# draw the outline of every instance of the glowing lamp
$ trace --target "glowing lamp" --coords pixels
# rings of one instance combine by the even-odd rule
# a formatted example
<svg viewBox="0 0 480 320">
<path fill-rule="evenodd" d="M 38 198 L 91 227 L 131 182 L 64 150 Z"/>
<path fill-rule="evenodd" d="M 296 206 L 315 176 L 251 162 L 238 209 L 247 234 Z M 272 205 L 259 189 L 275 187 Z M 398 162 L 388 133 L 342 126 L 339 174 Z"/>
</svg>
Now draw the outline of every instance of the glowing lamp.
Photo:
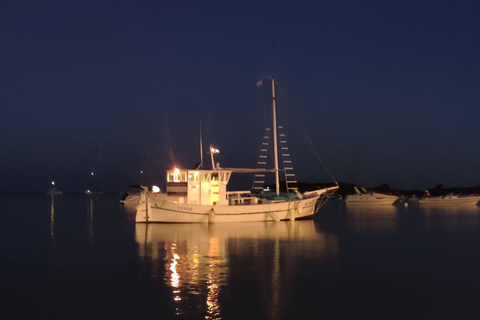
<svg viewBox="0 0 480 320">
<path fill-rule="evenodd" d="M 155 193 L 159 193 L 160 192 L 160 188 L 159 187 L 154 185 L 153 187 L 152 185 L 152 192 Z"/>
</svg>

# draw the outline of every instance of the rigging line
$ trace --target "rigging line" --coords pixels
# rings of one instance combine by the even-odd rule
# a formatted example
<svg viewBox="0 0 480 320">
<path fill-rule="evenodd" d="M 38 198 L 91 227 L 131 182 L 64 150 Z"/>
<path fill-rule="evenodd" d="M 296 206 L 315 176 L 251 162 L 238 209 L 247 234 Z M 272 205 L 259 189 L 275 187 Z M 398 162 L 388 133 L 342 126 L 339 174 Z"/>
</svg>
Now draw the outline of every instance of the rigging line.
<svg viewBox="0 0 480 320">
<path fill-rule="evenodd" d="M 270 125 L 271 116 L 268 114 L 270 109 L 269 110 L 270 105 L 266 102 L 268 98 L 267 99 L 267 95 L 265 87 L 263 84 L 263 82 L 259 82 L 260 84 L 257 83 L 257 87 L 263 87 L 260 89 L 261 93 L 261 97 L 262 105 L 264 128 L 269 127 Z M 264 78 L 263 76 L 262 79 Z"/>
<path fill-rule="evenodd" d="M 99 153 L 96 164 L 94 168 L 94 172 L 98 169 L 99 172 L 101 159 L 102 157 L 103 141 L 102 139 L 100 146 L 99 151 Z"/>
<path fill-rule="evenodd" d="M 176 166 L 175 153 L 174 155 L 173 147 L 171 131 L 170 132 L 168 116 L 166 112 L 166 110 L 164 110 L 164 119 L 167 141 L 164 140 L 165 149 L 168 154 L 170 158 L 171 163 L 168 165 L 173 166 L 171 165 Z"/>
<path fill-rule="evenodd" d="M 103 143 L 104 142 L 102 139 L 100 146 L 98 158 L 93 171 L 92 172 L 94 173 L 94 177 L 92 186 L 92 190 L 93 190 L 95 186 L 100 172 L 102 155 Z"/>
<path fill-rule="evenodd" d="M 335 183 L 338 183 L 326 166 L 323 161 L 322 159 L 316 150 L 312 142 L 303 126 L 296 115 L 285 94 L 279 83 L 276 80 L 275 82 L 280 90 L 281 93 L 285 100 L 288 107 L 289 107 L 294 119 L 297 123 L 301 130 L 305 136 L 309 144 L 311 150 L 320 162 L 329 175 Z"/>
</svg>

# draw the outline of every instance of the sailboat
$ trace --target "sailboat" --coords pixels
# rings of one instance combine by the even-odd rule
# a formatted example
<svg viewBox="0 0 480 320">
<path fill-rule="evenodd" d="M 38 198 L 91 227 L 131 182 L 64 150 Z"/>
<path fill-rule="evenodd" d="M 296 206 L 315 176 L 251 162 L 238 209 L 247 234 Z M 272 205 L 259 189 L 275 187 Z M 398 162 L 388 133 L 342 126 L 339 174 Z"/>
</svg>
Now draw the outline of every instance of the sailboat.
<svg viewBox="0 0 480 320">
<path fill-rule="evenodd" d="M 99 191 L 96 186 L 96 183 L 98 179 L 101 167 L 102 157 L 103 141 L 101 141 L 98 158 L 97 159 L 94 170 L 90 172 L 90 173 L 92 180 L 92 184 L 91 188 L 84 191 L 85 194 L 89 196 L 93 196 L 105 194 L 104 193 L 103 191 Z"/>
<path fill-rule="evenodd" d="M 273 133 L 274 169 L 221 168 L 214 160 L 214 155 L 219 153 L 218 149 L 210 147 L 212 170 L 175 168 L 166 172 L 166 192 L 159 193 L 143 191 L 139 204 L 136 208 L 136 222 L 191 223 L 244 222 L 293 220 L 303 218 L 312 217 L 320 208 L 339 188 L 338 183 L 332 186 L 302 193 L 296 188 L 287 193 L 280 194 L 279 172 L 286 169 L 279 169 L 275 96 L 275 82 L 272 76 L 271 81 L 272 85 Z M 227 191 L 227 186 L 232 174 L 237 173 L 259 173 L 271 172 L 275 174 L 275 194 L 271 197 L 266 197 L 247 191 Z"/>
<path fill-rule="evenodd" d="M 144 192 L 144 188 L 145 188 L 149 189 L 147 187 L 143 187 L 140 185 L 129 185 L 128 188 L 128 192 L 123 195 L 120 201 L 121 204 L 128 206 L 136 207 L 137 206 L 139 202 L 141 197 L 141 193 Z"/>
<path fill-rule="evenodd" d="M 55 195 L 62 195 L 63 193 L 64 192 L 55 187 L 55 183 L 53 180 L 51 183 L 52 186 L 49 190 L 48 188 L 47 194 L 54 196 Z"/>
</svg>

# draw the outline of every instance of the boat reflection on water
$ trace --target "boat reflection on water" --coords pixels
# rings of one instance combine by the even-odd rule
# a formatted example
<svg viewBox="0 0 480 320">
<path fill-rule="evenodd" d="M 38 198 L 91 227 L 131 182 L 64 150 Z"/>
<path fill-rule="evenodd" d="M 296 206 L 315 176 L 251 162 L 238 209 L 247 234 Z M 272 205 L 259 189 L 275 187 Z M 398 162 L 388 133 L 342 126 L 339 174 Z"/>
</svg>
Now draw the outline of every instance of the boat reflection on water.
<svg viewBox="0 0 480 320">
<path fill-rule="evenodd" d="M 480 224 L 480 206 L 469 204 L 461 204 L 459 205 L 436 205 L 420 206 L 419 209 L 424 213 L 426 222 L 426 227 L 428 231 L 439 230 L 454 231 L 476 229 Z"/>
<path fill-rule="evenodd" d="M 394 205 L 385 205 L 379 206 L 366 203 L 365 204 L 359 203 L 352 203 L 346 205 L 348 220 L 350 227 L 359 232 L 369 232 L 373 231 L 384 232 L 392 232 L 398 227 L 398 215 L 400 208 Z"/>
<path fill-rule="evenodd" d="M 51 202 L 50 221 L 50 242 L 53 243 L 55 239 L 55 196 L 53 193 L 51 196 Z"/>
<path fill-rule="evenodd" d="M 61 230 L 62 221 L 66 221 L 61 217 L 66 215 L 64 215 L 65 209 L 62 209 L 62 200 L 64 203 L 65 200 L 60 199 L 59 204 L 57 202 L 57 207 L 60 203 L 60 208 L 56 207 L 56 195 L 51 195 L 50 218 L 49 232 L 50 234 L 50 242 L 54 245 L 57 236 L 55 232 Z M 92 197 L 88 197 L 86 201 L 86 205 L 87 237 L 89 243 L 93 243 L 94 239 L 94 213 L 95 199 Z M 58 219 L 59 217 L 60 224 L 56 227 L 56 215 Z M 82 221 L 86 221 L 83 215 L 85 211 L 82 210 Z M 84 208 L 85 203 L 83 203 L 82 208 Z"/>
<path fill-rule="evenodd" d="M 254 291 L 260 295 L 271 316 L 279 313 L 282 306 L 283 289 L 288 288 L 293 276 L 301 272 L 301 259 L 313 259 L 338 260 L 338 236 L 321 233 L 316 229 L 313 219 L 304 221 L 227 223 L 217 224 L 136 224 L 136 240 L 139 246 L 139 256 L 146 263 L 152 265 L 151 276 L 160 280 L 170 287 L 176 314 L 186 316 L 200 316 L 206 319 L 222 319 L 222 301 L 228 303 L 234 284 L 245 283 L 246 275 L 249 283 L 257 282 Z"/>
<path fill-rule="evenodd" d="M 88 239 L 90 243 L 93 243 L 94 237 L 93 227 L 94 207 L 94 198 L 91 196 L 89 196 L 88 199 L 87 214 L 87 218 L 88 226 L 87 233 Z"/>
</svg>

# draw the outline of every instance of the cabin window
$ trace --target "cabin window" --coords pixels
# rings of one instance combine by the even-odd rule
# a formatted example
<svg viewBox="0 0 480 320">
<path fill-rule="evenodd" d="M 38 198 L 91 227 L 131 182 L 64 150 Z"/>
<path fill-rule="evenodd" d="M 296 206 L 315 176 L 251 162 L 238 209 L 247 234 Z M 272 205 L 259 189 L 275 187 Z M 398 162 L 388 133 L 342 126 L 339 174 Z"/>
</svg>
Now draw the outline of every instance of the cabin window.
<svg viewBox="0 0 480 320">
<path fill-rule="evenodd" d="M 192 182 L 193 181 L 198 182 L 199 180 L 199 173 L 197 172 L 189 172 L 188 175 L 188 181 Z"/>
<path fill-rule="evenodd" d="M 218 181 L 219 175 L 217 172 L 213 172 L 212 174 L 211 172 L 211 181 Z"/>
<path fill-rule="evenodd" d="M 221 172 L 223 173 L 220 173 L 220 176 L 219 181 L 224 182 L 225 180 L 225 173 Z"/>
<path fill-rule="evenodd" d="M 187 180 L 187 172 L 185 171 L 179 172 L 181 171 L 176 170 L 172 172 L 170 172 L 168 177 L 170 182 L 186 182 Z"/>
<path fill-rule="evenodd" d="M 202 176 L 202 182 L 205 182 L 210 181 L 210 175 L 207 173 L 203 173 Z"/>
</svg>

